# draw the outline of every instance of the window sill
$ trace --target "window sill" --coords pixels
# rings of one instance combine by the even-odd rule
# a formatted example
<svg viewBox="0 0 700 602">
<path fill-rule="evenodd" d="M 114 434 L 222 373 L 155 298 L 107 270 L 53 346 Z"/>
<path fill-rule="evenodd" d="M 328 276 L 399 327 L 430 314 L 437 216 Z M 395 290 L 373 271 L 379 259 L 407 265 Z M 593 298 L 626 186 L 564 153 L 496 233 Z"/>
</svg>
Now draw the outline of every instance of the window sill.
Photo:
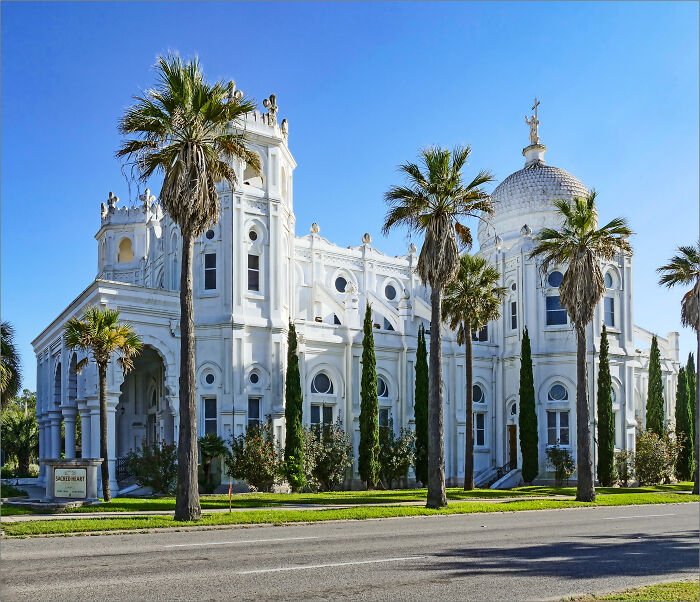
<svg viewBox="0 0 700 602">
<path fill-rule="evenodd" d="M 555 332 L 572 331 L 572 326 L 568 323 L 565 325 L 544 325 L 544 332 Z"/>
<path fill-rule="evenodd" d="M 247 299 L 258 300 L 263 300 L 265 299 L 265 295 L 263 293 L 254 291 L 248 291 L 245 296 Z"/>
<path fill-rule="evenodd" d="M 608 333 L 615 334 L 621 334 L 621 330 L 619 328 L 612 326 L 610 326 L 606 324 L 606 329 Z"/>
<path fill-rule="evenodd" d="M 200 292 L 199 297 L 200 298 L 212 298 L 218 296 L 218 290 L 205 290 L 207 291 Z"/>
<path fill-rule="evenodd" d="M 491 451 L 490 447 L 480 447 L 474 446 L 474 450 L 473 448 L 474 453 L 490 453 Z"/>
</svg>

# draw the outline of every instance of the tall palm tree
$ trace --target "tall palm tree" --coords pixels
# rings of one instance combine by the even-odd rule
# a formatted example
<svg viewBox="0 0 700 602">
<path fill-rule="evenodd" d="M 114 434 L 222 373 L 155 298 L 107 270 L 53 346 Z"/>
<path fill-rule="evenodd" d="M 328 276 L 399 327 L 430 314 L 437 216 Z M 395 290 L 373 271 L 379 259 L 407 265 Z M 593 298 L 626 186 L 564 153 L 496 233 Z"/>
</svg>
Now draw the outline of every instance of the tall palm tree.
<svg viewBox="0 0 700 602">
<path fill-rule="evenodd" d="M 677 254 L 671 258 L 669 263 L 656 269 L 660 276 L 659 283 L 670 288 L 677 285 L 693 286 L 684 295 L 681 302 L 681 318 L 683 325 L 689 326 L 695 330 L 697 339 L 698 351 L 696 358 L 699 363 L 695 371 L 700 372 L 700 240 L 696 246 L 680 246 L 677 250 Z M 696 387 L 696 398 L 694 402 L 696 406 L 695 417 L 695 453 L 694 486 L 693 493 L 698 495 L 698 469 L 700 465 L 700 417 L 700 387 Z"/>
<path fill-rule="evenodd" d="M 246 148 L 244 136 L 231 129 L 240 125 L 243 117 L 256 107 L 239 92 L 234 93 L 234 83 L 207 83 L 197 58 L 185 63 L 177 56 L 159 57 L 157 68 L 158 85 L 141 96 L 135 96 L 136 104 L 127 109 L 119 124 L 121 134 L 137 136 L 124 141 L 116 155 L 132 163 L 144 183 L 154 174 L 163 174 L 160 201 L 170 217 L 179 227 L 182 238 L 182 253 L 180 286 L 181 330 L 178 468 L 178 480 L 175 520 L 196 521 L 201 517 L 197 474 L 198 456 L 197 443 L 194 321 L 192 271 L 194 241 L 209 225 L 218 221 L 220 207 L 217 183 L 226 182 L 232 186 L 238 181 L 233 163 L 242 160 L 257 170 L 261 168 L 259 156 Z"/>
<path fill-rule="evenodd" d="M 0 367 L 1 407 L 5 408 L 10 400 L 18 394 L 21 383 L 20 358 L 14 339 L 15 332 L 13 327 L 9 321 L 3 321 L 0 325 Z"/>
<path fill-rule="evenodd" d="M 442 319 L 449 323 L 450 328 L 457 331 L 457 344 L 465 344 L 466 396 L 466 436 L 464 490 L 474 490 L 474 432 L 471 426 L 473 422 L 473 372 L 472 333 L 489 322 L 499 318 L 502 300 L 506 292 L 506 288 L 497 285 L 500 278 L 498 270 L 482 257 L 466 254 L 461 255 L 459 268 L 456 278 L 446 285 L 442 306 Z"/>
<path fill-rule="evenodd" d="M 456 275 L 459 265 L 459 247 L 471 248 L 472 238 L 469 228 L 462 223 L 465 218 L 491 212 L 491 199 L 482 186 L 494 179 L 488 171 L 480 171 L 470 183 L 462 182 L 462 171 L 471 152 L 468 147 L 455 147 L 453 151 L 436 147 L 424 148 L 420 154 L 420 165 L 412 162 L 401 165 L 399 169 L 406 179 L 405 185 L 391 187 L 384 196 L 389 208 L 382 228 L 385 235 L 395 227 L 404 225 L 411 234 L 422 234 L 424 239 L 417 265 L 417 272 L 423 284 L 431 287 L 431 319 L 429 373 L 428 444 L 429 466 L 427 508 L 447 507 L 444 470 L 445 466 L 444 445 L 441 339 L 441 306 L 443 289 Z"/>
<path fill-rule="evenodd" d="M 80 349 L 89 354 L 76 364 L 76 372 L 80 373 L 90 360 L 90 355 L 97 365 L 99 378 L 100 428 L 100 455 L 102 459 L 101 471 L 103 495 L 104 501 L 109 501 L 111 497 L 109 474 L 107 442 L 107 369 L 111 356 L 115 354 L 125 374 L 133 368 L 133 358 L 141 351 L 142 343 L 130 325 L 119 321 L 119 311 L 90 305 L 84 309 L 80 319 L 73 317 L 66 322 L 64 333 L 66 346 L 70 349 Z"/>
<path fill-rule="evenodd" d="M 618 217 L 599 228 L 595 204 L 596 192 L 592 191 L 584 197 L 576 197 L 571 201 L 558 199 L 554 203 L 563 223 L 560 230 L 545 228 L 536 235 L 537 247 L 530 253 L 530 258 L 541 258 L 540 270 L 545 278 L 552 267 L 567 266 L 559 291 L 561 304 L 566 311 L 575 329 L 577 337 L 577 393 L 576 397 L 577 417 L 577 501 L 595 501 L 595 490 L 590 431 L 586 354 L 587 347 L 586 327 L 591 322 L 595 308 L 606 289 L 600 265 L 601 261 L 611 260 L 621 253 L 631 253 L 631 247 L 627 239 L 632 233 L 624 218 Z"/>
</svg>

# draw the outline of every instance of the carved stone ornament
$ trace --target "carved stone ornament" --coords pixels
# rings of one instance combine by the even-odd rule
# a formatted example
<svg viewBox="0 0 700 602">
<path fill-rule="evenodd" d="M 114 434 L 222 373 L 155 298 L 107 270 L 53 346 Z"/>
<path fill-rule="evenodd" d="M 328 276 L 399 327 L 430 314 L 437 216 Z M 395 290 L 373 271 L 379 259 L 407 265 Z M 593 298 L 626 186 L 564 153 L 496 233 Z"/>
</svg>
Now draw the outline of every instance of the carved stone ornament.
<svg viewBox="0 0 700 602">
<path fill-rule="evenodd" d="M 532 229 L 528 224 L 524 224 L 520 231 L 522 236 L 530 236 L 532 233 Z"/>
<path fill-rule="evenodd" d="M 110 190 L 107 205 L 108 203 L 109 212 L 112 213 L 116 210 L 116 204 L 119 200 L 119 197 L 115 196 Z"/>
<path fill-rule="evenodd" d="M 410 243 L 408 249 L 410 254 L 414 254 L 417 252 L 417 248 L 415 244 L 414 243 Z"/>
<path fill-rule="evenodd" d="M 275 125 L 277 122 L 276 113 L 277 115 L 278 108 L 276 104 L 276 98 L 275 94 L 271 94 L 269 98 L 263 100 L 263 106 L 268 109 L 268 125 Z"/>
<path fill-rule="evenodd" d="M 310 228 L 310 232 L 313 234 L 317 235 L 320 233 L 320 229 L 319 225 L 315 222 L 313 222 Z"/>
<path fill-rule="evenodd" d="M 146 188 L 144 194 L 139 196 L 140 201 L 141 200 L 146 211 L 149 211 L 153 202 L 155 203 L 156 197 L 150 193 L 150 189 Z"/>
<path fill-rule="evenodd" d="M 371 235 L 368 233 L 364 233 L 362 237 L 362 241 L 363 243 L 368 245 L 371 244 L 372 240 Z"/>
<path fill-rule="evenodd" d="M 285 138 L 288 138 L 289 132 L 288 120 L 286 118 L 282 120 L 281 125 L 281 131 Z"/>
</svg>

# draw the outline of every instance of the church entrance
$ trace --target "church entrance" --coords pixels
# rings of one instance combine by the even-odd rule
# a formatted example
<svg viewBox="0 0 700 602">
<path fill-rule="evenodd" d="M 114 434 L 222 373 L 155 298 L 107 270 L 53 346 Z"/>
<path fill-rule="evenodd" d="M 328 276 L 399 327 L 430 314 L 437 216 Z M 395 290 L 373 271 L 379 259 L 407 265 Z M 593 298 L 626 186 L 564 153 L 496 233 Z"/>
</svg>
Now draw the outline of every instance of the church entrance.
<svg viewBox="0 0 700 602">
<path fill-rule="evenodd" d="M 509 457 L 510 469 L 513 470 L 517 467 L 517 425 L 513 424 L 507 425 L 508 433 L 508 441 Z"/>
</svg>

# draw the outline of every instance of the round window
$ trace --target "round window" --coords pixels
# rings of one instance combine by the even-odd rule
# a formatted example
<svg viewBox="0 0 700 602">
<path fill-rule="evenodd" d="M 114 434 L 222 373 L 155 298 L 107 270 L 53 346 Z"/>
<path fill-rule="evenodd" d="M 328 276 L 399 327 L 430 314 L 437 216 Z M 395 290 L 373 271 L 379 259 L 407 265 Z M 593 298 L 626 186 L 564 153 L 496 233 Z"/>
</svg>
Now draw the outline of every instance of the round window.
<svg viewBox="0 0 700 602">
<path fill-rule="evenodd" d="M 327 374 L 321 372 L 315 376 L 312 382 L 312 393 L 325 394 L 329 394 L 333 393 L 333 389 L 331 381 Z"/>
<path fill-rule="evenodd" d="M 388 397 L 388 387 L 386 383 L 382 377 L 377 377 L 377 391 L 378 397 Z"/>
<path fill-rule="evenodd" d="M 207 373 L 205 377 L 205 382 L 210 385 L 214 383 L 215 379 L 214 375 L 210 373 Z"/>
<path fill-rule="evenodd" d="M 512 291 L 515 291 L 516 289 L 517 288 L 515 283 L 512 283 L 511 288 Z"/>
<path fill-rule="evenodd" d="M 254 372 L 252 372 L 249 377 L 250 382 L 253 384 L 257 384 L 259 381 L 259 377 L 258 373 Z"/>
<path fill-rule="evenodd" d="M 396 290 L 394 286 L 392 285 L 387 285 L 385 288 L 385 294 L 386 298 L 390 300 L 394 300 L 396 296 Z"/>
<path fill-rule="evenodd" d="M 207 239 L 212 240 L 214 237 L 215 236 L 215 232 L 212 230 L 210 229 L 206 231 L 205 235 Z"/>
<path fill-rule="evenodd" d="M 609 272 L 605 274 L 604 280 L 606 288 L 610 288 L 609 289 L 613 287 L 613 280 L 612 276 Z"/>
<path fill-rule="evenodd" d="M 549 391 L 548 398 L 551 401 L 562 401 L 568 399 L 568 393 L 566 389 L 562 384 L 556 384 L 551 387 Z"/>
<path fill-rule="evenodd" d="M 614 403 L 616 402 L 616 395 L 615 390 L 611 388 L 610 392 L 611 394 L 611 402 Z"/>
<path fill-rule="evenodd" d="M 344 293 L 347 285 L 347 281 L 346 279 L 342 277 L 338 277 L 335 282 L 335 286 L 337 291 L 343 293 Z"/>
<path fill-rule="evenodd" d="M 510 414 L 512 415 L 516 415 L 517 413 L 517 404 L 513 403 L 510 409 Z"/>
<path fill-rule="evenodd" d="M 479 385 L 474 385 L 473 388 L 473 401 L 476 403 L 482 403 L 486 400 L 485 399 L 484 393 L 482 389 Z"/>
<path fill-rule="evenodd" d="M 254 242 L 258 239 L 258 235 L 256 231 L 254 230 L 250 230 L 249 233 L 249 239 Z"/>
<path fill-rule="evenodd" d="M 548 275 L 548 282 L 549 286 L 554 288 L 558 288 L 563 280 L 563 276 L 561 272 L 557 271 L 554 271 Z"/>
</svg>

